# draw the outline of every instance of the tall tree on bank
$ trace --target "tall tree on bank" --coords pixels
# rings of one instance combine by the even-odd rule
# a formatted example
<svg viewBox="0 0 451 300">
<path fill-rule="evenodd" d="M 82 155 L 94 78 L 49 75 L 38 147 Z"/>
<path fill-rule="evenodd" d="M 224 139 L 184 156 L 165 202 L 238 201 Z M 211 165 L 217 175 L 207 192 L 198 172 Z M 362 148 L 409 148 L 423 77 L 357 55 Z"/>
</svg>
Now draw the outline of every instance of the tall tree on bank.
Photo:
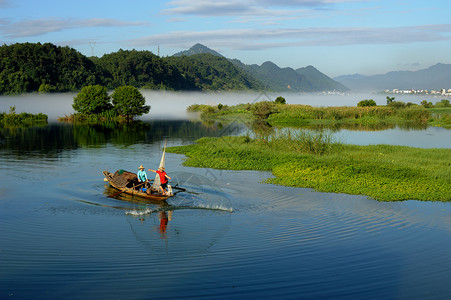
<svg viewBox="0 0 451 300">
<path fill-rule="evenodd" d="M 80 113 L 85 114 L 99 114 L 108 110 L 112 108 L 110 101 L 110 96 L 108 95 L 106 87 L 99 85 L 92 85 L 83 87 L 81 91 L 74 97 L 74 101 L 72 106 L 74 110 Z"/>
<path fill-rule="evenodd" d="M 140 116 L 149 112 L 151 106 L 145 105 L 146 101 L 144 97 L 138 89 L 132 86 L 122 86 L 115 89 L 115 90 L 111 96 L 114 109 L 119 115 L 129 117 L 127 118 L 132 118 L 136 116 Z"/>
</svg>

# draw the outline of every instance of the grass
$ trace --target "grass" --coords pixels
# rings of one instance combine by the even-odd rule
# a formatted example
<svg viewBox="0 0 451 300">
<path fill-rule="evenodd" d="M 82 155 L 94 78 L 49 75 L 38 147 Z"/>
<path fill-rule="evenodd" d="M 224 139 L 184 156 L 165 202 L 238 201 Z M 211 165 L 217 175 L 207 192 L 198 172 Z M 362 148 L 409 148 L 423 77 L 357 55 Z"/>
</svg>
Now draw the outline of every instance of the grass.
<svg viewBox="0 0 451 300">
<path fill-rule="evenodd" d="M 44 126 L 48 124 L 48 116 L 44 114 L 40 113 L 36 114 L 32 114 L 24 112 L 16 114 L 15 110 L 15 106 L 10 107 L 9 113 L 4 112 L 0 112 L 0 127 L 9 127 L 7 128 L 16 127 L 41 126 Z"/>
<path fill-rule="evenodd" d="M 288 125 L 292 126 L 298 124 L 302 125 L 313 121 L 316 123 L 345 123 L 368 124 L 387 123 L 408 122 L 427 123 L 430 114 L 428 110 L 421 106 L 413 106 L 405 108 L 397 108 L 386 106 L 352 107 L 314 107 L 306 105 L 280 105 L 278 113 L 269 115 L 268 122 L 273 125 Z"/>
<path fill-rule="evenodd" d="M 133 121 L 133 118 L 123 116 L 119 116 L 106 112 L 108 113 L 92 114 L 86 114 L 78 113 L 63 117 L 58 117 L 58 121 L 77 124 L 101 124 L 107 122 L 124 122 Z"/>
<path fill-rule="evenodd" d="M 278 104 L 271 102 L 258 102 L 251 104 L 241 104 L 233 106 L 220 106 L 201 105 L 195 104 L 190 106 L 187 110 L 191 112 L 200 112 L 202 118 L 219 118 L 225 115 L 242 116 L 251 116 L 266 119 L 269 124 L 273 126 L 281 126 L 302 127 L 320 125 L 332 126 L 343 125 L 347 126 L 354 124 L 371 128 L 382 127 L 392 125 L 399 125 L 404 127 L 438 126 L 451 128 L 451 108 L 447 107 L 439 108 L 426 108 L 420 105 L 400 106 L 401 107 L 389 106 L 377 106 L 355 107 L 342 106 L 340 107 L 315 107 L 307 105 L 298 105 Z"/>
<path fill-rule="evenodd" d="M 439 108 L 432 108 L 428 109 L 432 114 L 431 118 L 429 120 L 429 124 L 432 126 L 442 127 L 447 128 L 451 128 L 451 107 L 443 107 Z"/>
<path fill-rule="evenodd" d="M 333 143 L 323 136 L 317 144 L 316 149 L 325 149 L 320 151 L 310 149 L 306 146 L 313 137 L 291 136 L 285 136 L 267 140 L 253 139 L 242 137 L 203 138 L 192 145 L 168 148 L 168 152 L 184 154 L 189 158 L 183 163 L 187 166 L 222 169 L 271 171 L 274 177 L 267 180 L 267 183 L 297 187 L 311 188 L 323 192 L 343 193 L 361 195 L 365 195 L 381 201 L 415 200 L 434 201 L 451 201 L 451 149 L 423 149 L 400 146 L 380 145 L 362 146 Z"/>
</svg>

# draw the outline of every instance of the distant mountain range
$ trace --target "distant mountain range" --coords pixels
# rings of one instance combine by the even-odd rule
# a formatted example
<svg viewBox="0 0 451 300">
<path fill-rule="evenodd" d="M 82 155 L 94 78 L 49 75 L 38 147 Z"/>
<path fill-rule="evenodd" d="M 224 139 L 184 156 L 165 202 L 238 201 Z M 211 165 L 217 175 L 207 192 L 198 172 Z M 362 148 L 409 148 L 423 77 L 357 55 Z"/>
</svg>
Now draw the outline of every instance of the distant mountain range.
<svg viewBox="0 0 451 300">
<path fill-rule="evenodd" d="M 236 59 L 227 59 L 237 67 L 244 71 L 263 84 L 266 88 L 276 91 L 310 92 L 331 91 L 345 92 L 350 90 L 357 91 L 380 91 L 398 89 L 418 90 L 447 89 L 451 88 L 451 64 L 445 64 L 439 63 L 426 69 L 415 71 L 394 71 L 384 74 L 369 76 L 358 74 L 338 76 L 332 79 L 312 66 L 297 69 L 289 68 L 280 68 L 274 63 L 270 61 L 265 62 L 261 65 L 247 65 Z M 176 53 L 174 56 L 188 56 L 198 54 L 208 53 L 216 56 L 223 57 L 221 54 L 201 44 L 196 44 L 188 50 Z"/>
<path fill-rule="evenodd" d="M 259 66 L 255 64 L 251 65 L 247 65 L 236 59 L 227 59 L 239 69 L 245 72 L 258 81 L 262 83 L 265 88 L 273 91 L 310 92 L 316 92 L 331 91 L 344 92 L 349 90 L 347 87 L 325 75 L 312 66 L 297 69 L 287 68 L 281 68 L 272 62 L 268 61 Z M 226 59 L 221 54 L 201 44 L 197 44 L 187 50 L 179 52 L 173 55 L 177 57 L 182 56 L 189 56 L 203 54 L 211 54 Z"/>
<path fill-rule="evenodd" d="M 334 80 L 339 82 L 352 90 L 359 91 L 378 91 L 398 89 L 403 90 L 433 90 L 431 89 L 439 90 L 443 88 L 447 89 L 451 89 L 451 64 L 443 64 L 439 63 L 426 69 L 415 71 L 395 71 L 380 75 L 366 76 L 358 74 L 350 75 L 346 75 L 335 77 Z"/>
<path fill-rule="evenodd" d="M 418 89 L 437 90 L 451 88 L 451 64 L 437 64 L 426 69 L 413 72 L 409 71 L 390 72 L 384 75 L 364 76 L 359 74 L 340 76 L 333 79 L 311 66 L 296 69 L 278 67 L 275 63 L 268 61 L 260 65 L 247 65 L 236 59 L 229 59 L 201 44 L 197 44 L 185 51 L 179 52 L 172 56 L 160 57 L 149 51 L 121 50 L 98 57 L 86 57 L 73 48 L 57 46 L 50 43 L 16 43 L 16 44 L 0 46 L 0 95 L 17 94 L 36 92 L 75 92 L 87 85 L 101 84 L 111 90 L 124 85 L 131 85 L 139 88 L 163 90 L 222 91 L 263 91 L 304 93 L 311 92 L 345 92 L 350 90 L 359 91 L 379 91 L 397 89 Z"/>
</svg>

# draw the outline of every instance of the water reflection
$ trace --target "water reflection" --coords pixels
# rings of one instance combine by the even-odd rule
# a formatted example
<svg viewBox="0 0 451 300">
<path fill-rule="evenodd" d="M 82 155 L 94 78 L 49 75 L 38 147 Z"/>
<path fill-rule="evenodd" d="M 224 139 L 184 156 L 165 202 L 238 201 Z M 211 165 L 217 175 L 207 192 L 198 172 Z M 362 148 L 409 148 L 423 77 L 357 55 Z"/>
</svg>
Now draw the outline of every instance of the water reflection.
<svg viewBox="0 0 451 300">
<path fill-rule="evenodd" d="M 44 127 L 12 128 L 0 128 L 0 149 L 5 150 L 5 155 L 27 158 L 43 155 L 47 157 L 55 157 L 64 150 L 71 150 L 83 147 L 102 147 L 109 143 L 117 145 L 126 146 L 138 144 L 145 144 L 157 142 L 167 137 L 184 141 L 191 141 L 206 136 L 217 136 L 222 131 L 217 127 L 209 127 L 203 126 L 201 122 L 189 121 L 136 121 L 129 123 L 122 123 L 108 122 L 94 125 L 64 124 L 54 124 Z"/>
<path fill-rule="evenodd" d="M 429 127 L 427 123 L 419 122 L 402 122 L 395 124 L 391 123 L 380 122 L 371 124 L 345 123 L 321 124 L 312 124 L 294 127 L 294 125 L 288 128 L 299 128 L 319 131 L 324 130 L 328 130 L 334 132 L 338 132 L 343 130 L 364 131 L 382 131 L 390 129 L 409 130 L 425 130 Z"/>
</svg>

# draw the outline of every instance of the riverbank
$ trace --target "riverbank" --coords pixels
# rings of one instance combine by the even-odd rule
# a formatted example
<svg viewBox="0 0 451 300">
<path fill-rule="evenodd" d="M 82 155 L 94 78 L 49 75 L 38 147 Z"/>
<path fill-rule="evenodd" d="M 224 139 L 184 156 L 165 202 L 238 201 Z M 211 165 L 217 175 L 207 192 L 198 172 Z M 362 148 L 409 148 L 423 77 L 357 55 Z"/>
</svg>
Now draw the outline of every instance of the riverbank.
<svg viewBox="0 0 451 300">
<path fill-rule="evenodd" d="M 313 126 L 344 126 L 357 125 L 375 127 L 381 127 L 393 125 L 397 125 L 405 127 L 420 127 L 435 126 L 447 128 L 451 128 L 451 107 L 435 108 L 426 108 L 420 105 L 380 106 L 366 106 L 362 107 L 344 106 L 316 107 L 308 105 L 292 104 L 280 104 L 267 101 L 262 102 L 241 104 L 230 106 L 220 104 L 216 106 L 194 104 L 188 107 L 188 112 L 200 112 L 202 119 L 216 118 L 236 118 L 247 119 L 254 118 L 266 120 L 269 125 L 274 126 L 304 127 Z"/>
<path fill-rule="evenodd" d="M 251 139 L 247 137 L 222 137 L 218 138 L 202 138 L 192 145 L 168 148 L 167 151 L 187 155 L 184 165 L 192 167 L 239 170 L 252 170 L 271 171 L 274 176 L 266 181 L 268 183 L 295 187 L 312 188 L 320 192 L 343 193 L 368 196 L 381 201 L 417 200 L 430 201 L 451 201 L 451 196 L 449 192 L 451 188 L 451 149 L 421 149 L 402 146 L 374 145 L 367 146 L 345 145 L 337 143 L 325 143 L 326 150 L 319 154 L 315 154 L 304 147 L 305 142 L 291 138 L 281 138 L 270 140 Z"/>
</svg>

